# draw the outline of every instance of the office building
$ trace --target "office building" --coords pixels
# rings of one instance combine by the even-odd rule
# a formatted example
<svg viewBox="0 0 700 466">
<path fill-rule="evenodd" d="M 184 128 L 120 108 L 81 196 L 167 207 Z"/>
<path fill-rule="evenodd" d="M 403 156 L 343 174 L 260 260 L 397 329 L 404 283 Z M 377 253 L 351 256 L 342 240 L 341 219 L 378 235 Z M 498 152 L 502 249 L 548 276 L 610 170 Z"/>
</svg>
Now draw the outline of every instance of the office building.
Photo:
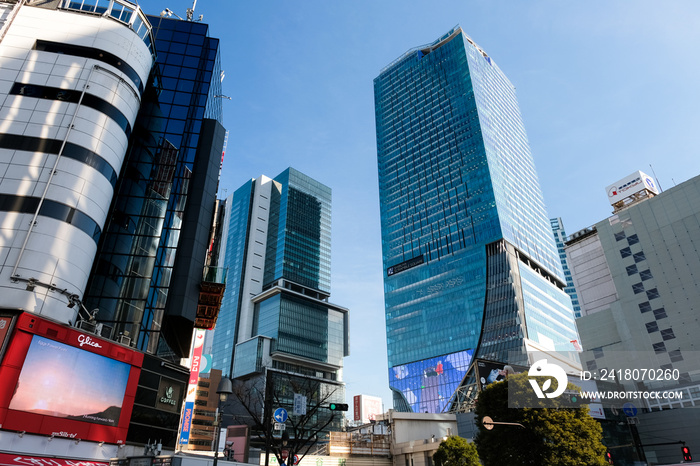
<svg viewBox="0 0 700 466">
<path fill-rule="evenodd" d="M 625 389 L 638 391 L 675 390 L 682 392 L 682 399 L 643 398 L 627 400 L 636 406 L 641 444 L 658 444 L 660 438 L 684 441 L 696 453 L 700 448 L 700 412 L 693 408 L 700 404 L 700 378 L 697 373 L 700 326 L 698 319 L 700 295 L 696 277 L 700 275 L 700 256 L 698 249 L 700 226 L 700 176 L 660 193 L 653 179 L 641 172 L 637 172 L 608 187 L 607 192 L 614 211 L 612 216 L 572 235 L 566 244 L 567 255 L 582 307 L 582 317 L 576 321 L 584 348 L 582 363 L 590 372 L 621 369 L 623 376 L 616 379 Z M 681 445 L 652 445 L 644 447 L 649 463 L 666 464 L 680 462 Z M 625 370 L 645 369 L 666 374 L 662 379 L 646 377 L 624 377 Z"/>
<path fill-rule="evenodd" d="M 561 263 L 566 283 L 564 290 L 571 298 L 575 317 L 577 318 L 581 316 L 581 309 L 571 273 L 568 264 L 565 249 L 566 232 L 561 218 L 550 219 L 550 223 L 554 237 L 557 250 Z"/>
<path fill-rule="evenodd" d="M 84 301 L 88 309 L 98 308 L 97 320 L 113 328 L 114 334 L 138 349 L 178 362 L 182 358 L 188 357 L 214 211 L 225 131 L 222 122 L 219 40 L 208 36 L 208 24 L 153 16 L 148 16 L 153 27 L 154 45 L 158 57 L 153 70 L 153 84 L 147 88 L 127 153 L 126 168 L 117 185 L 117 191 L 99 248 Z"/>
<path fill-rule="evenodd" d="M 431 44 L 411 49 L 386 67 L 374 81 L 388 355 L 390 385 L 394 394 L 394 408 L 401 411 L 440 412 L 448 408 L 474 357 L 522 365 L 528 362 L 527 351 L 557 351 L 574 361 L 577 337 L 570 297 L 563 291 L 565 283 L 545 208 L 514 89 L 495 61 L 457 26 Z"/>
<path fill-rule="evenodd" d="M 200 303 L 202 291 L 223 290 L 218 274 L 204 268 L 225 133 L 221 124 L 221 86 L 217 39 L 210 38 L 205 23 L 146 16 L 136 4 L 126 0 L 79 2 L 64 0 L 0 1 L 0 93 L 2 97 L 0 132 L 0 308 L 0 443 L 17 452 L 33 452 L 87 459 L 111 457 L 133 450 L 116 447 L 129 442 L 142 452 L 145 441 L 157 438 L 163 448 L 174 448 L 189 371 L 175 363 L 188 355 L 193 326 L 205 326 L 213 306 Z M 16 387 L 44 386 L 40 393 Z"/>
<path fill-rule="evenodd" d="M 343 358 L 348 355 L 348 309 L 330 303 L 331 189 L 290 167 L 272 179 L 262 176 L 247 182 L 226 199 L 220 256 L 220 264 L 228 269 L 226 290 L 213 338 L 211 366 L 236 379 L 257 379 L 279 375 L 272 384 L 281 391 L 274 396 L 291 409 L 291 393 L 278 386 L 287 377 L 294 377 L 318 384 L 317 395 L 332 394 L 328 401 L 343 402 L 345 398 L 342 376 Z"/>
</svg>

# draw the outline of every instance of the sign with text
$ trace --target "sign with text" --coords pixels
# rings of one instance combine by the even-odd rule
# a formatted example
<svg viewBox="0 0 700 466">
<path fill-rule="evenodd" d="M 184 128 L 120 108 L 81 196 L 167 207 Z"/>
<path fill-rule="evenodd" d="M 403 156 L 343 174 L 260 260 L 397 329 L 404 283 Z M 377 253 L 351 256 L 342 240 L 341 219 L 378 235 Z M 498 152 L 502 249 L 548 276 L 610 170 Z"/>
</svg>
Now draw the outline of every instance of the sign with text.
<svg viewBox="0 0 700 466">
<path fill-rule="evenodd" d="M 424 263 L 424 259 L 423 254 L 419 256 L 415 257 L 406 261 L 402 262 L 391 267 L 387 268 L 387 276 L 391 276 L 422 264 Z"/>
<path fill-rule="evenodd" d="M 293 415 L 306 415 L 307 411 L 307 397 L 301 394 L 295 393 L 294 396 L 294 402 Z"/>
<path fill-rule="evenodd" d="M 63 459 L 44 457 L 30 456 L 32 455 L 14 454 L 0 453 L 0 466 L 109 466 L 108 462 L 91 461 L 76 459 Z"/>
</svg>

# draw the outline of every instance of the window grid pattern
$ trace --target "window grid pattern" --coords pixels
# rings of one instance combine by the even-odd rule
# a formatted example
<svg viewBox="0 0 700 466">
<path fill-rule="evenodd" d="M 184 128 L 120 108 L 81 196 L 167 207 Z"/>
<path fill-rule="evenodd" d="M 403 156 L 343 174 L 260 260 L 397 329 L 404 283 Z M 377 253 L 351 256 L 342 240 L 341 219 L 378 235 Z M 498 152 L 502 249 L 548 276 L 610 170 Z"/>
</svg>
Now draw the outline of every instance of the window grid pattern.
<svg viewBox="0 0 700 466">
<path fill-rule="evenodd" d="M 505 238 L 536 259 L 563 280 L 561 266 L 553 241 L 513 87 L 494 63 L 477 52 L 460 31 L 449 40 L 448 35 L 429 47 L 417 48 L 385 68 L 374 81 L 383 259 L 385 270 L 413 259 L 420 259 L 421 264 L 385 277 L 385 296 L 389 366 L 393 367 L 477 347 L 483 317 L 486 279 L 484 272 L 486 260 L 485 245 Z"/>
<path fill-rule="evenodd" d="M 117 333 L 128 333 L 138 349 L 166 357 L 176 357 L 160 334 L 177 249 L 202 122 L 206 114 L 213 115 L 211 108 L 220 105 L 219 99 L 207 99 L 210 94 L 221 94 L 220 67 L 217 39 L 207 37 L 208 25 L 201 23 L 165 19 L 156 16 L 149 19 L 155 24 L 157 60 L 143 96 L 143 102 L 133 129 L 115 196 L 112 216 L 106 223 L 85 296 L 86 305 L 100 308 L 100 320 L 113 324 Z"/>
<path fill-rule="evenodd" d="M 265 263 L 264 280 L 265 286 L 281 277 L 306 287 L 330 293 L 331 192 L 329 188 L 290 167 L 273 180 L 277 183 L 272 189 L 272 193 Z"/>
<path fill-rule="evenodd" d="M 570 297 L 571 299 L 575 317 L 578 318 L 582 316 L 581 308 L 571 272 L 569 267 L 565 249 L 566 232 L 561 218 L 550 219 L 550 222 L 557 249 L 560 259 L 566 282 L 566 286 L 564 290 Z"/>
<path fill-rule="evenodd" d="M 227 284 L 217 322 L 212 345 L 212 366 L 231 374 L 233 361 L 232 356 L 234 346 L 237 342 L 237 334 L 236 325 L 238 318 L 245 265 L 251 200 L 253 195 L 253 181 L 249 180 L 232 194 L 226 201 L 225 212 L 226 224 L 222 233 L 225 237 L 225 248 L 221 251 L 223 264 L 228 268 L 227 279 Z"/>
</svg>

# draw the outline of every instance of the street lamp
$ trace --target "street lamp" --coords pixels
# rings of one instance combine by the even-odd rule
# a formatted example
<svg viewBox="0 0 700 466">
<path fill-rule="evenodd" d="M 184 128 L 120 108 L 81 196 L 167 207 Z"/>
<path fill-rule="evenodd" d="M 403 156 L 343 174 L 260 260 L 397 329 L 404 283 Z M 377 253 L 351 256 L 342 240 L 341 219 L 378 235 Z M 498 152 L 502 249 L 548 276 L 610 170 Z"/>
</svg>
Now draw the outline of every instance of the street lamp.
<svg viewBox="0 0 700 466">
<path fill-rule="evenodd" d="M 221 414 L 219 408 L 219 406 L 227 401 L 228 396 L 233 393 L 231 380 L 227 377 L 222 377 L 216 392 L 219 396 L 219 401 L 216 412 L 215 426 L 216 432 L 215 431 L 214 453 L 214 459 L 213 466 L 217 466 L 221 421 Z"/>
</svg>

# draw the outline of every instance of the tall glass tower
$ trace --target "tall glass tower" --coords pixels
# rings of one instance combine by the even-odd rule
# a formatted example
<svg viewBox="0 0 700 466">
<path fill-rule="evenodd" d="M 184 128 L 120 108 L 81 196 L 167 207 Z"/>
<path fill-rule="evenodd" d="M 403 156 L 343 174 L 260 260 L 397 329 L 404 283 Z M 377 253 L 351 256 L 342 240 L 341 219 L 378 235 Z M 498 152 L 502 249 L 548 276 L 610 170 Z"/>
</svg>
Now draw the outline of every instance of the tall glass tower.
<svg viewBox="0 0 700 466">
<path fill-rule="evenodd" d="M 565 292 L 571 297 L 575 318 L 581 317 L 581 308 L 572 275 L 568 263 L 567 256 L 565 250 L 565 242 L 567 239 L 566 233 L 562 219 L 558 217 L 550 219 L 550 222 L 557 249 L 562 266 L 566 282 Z"/>
<path fill-rule="evenodd" d="M 394 408 L 401 411 L 440 412 L 446 409 L 475 357 L 509 364 L 527 363 L 527 351 L 574 351 L 578 338 L 561 268 L 513 86 L 491 58 L 457 26 L 431 44 L 411 49 L 382 70 L 374 82 L 387 337 L 390 385 L 394 394 Z"/>
<path fill-rule="evenodd" d="M 331 189 L 291 167 L 272 179 L 264 176 L 248 181 L 226 199 L 219 263 L 228 269 L 227 285 L 213 337 L 212 350 L 212 366 L 237 379 L 254 381 L 262 378 L 273 384 L 275 401 L 292 406 L 293 400 L 283 381 L 315 386 L 315 397 L 331 394 L 327 401 L 342 402 L 345 398 L 342 376 L 343 358 L 348 355 L 348 309 L 330 303 Z"/>
<path fill-rule="evenodd" d="M 209 37 L 209 27 L 205 23 L 147 16 L 153 26 L 154 46 L 157 58 L 148 81 L 127 151 L 122 175 L 116 185 L 115 194 L 99 245 L 84 300 L 88 309 L 99 308 L 98 320 L 114 328 L 114 333 L 136 348 L 176 362 L 189 355 L 200 281 L 209 240 L 225 133 L 221 101 L 221 67 L 218 38 Z"/>
</svg>

